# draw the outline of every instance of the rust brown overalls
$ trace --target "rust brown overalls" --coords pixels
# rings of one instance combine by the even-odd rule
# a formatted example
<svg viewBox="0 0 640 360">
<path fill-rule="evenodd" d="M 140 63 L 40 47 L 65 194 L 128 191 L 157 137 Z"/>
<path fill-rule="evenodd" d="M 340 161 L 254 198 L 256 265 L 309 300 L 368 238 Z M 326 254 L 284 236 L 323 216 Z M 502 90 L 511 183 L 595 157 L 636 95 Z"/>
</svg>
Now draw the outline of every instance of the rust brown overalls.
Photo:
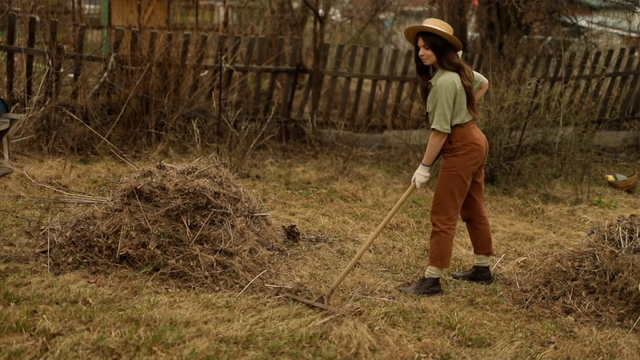
<svg viewBox="0 0 640 360">
<path fill-rule="evenodd" d="M 452 253 L 453 241 L 457 221 L 459 216 L 466 224 L 475 254 L 482 255 L 493 255 L 491 235 L 487 213 L 484 201 L 484 167 L 486 163 L 489 147 L 485 136 L 472 120 L 466 123 L 452 127 L 451 132 L 441 150 L 442 160 L 432 204 L 431 214 L 432 230 L 430 240 L 429 265 L 441 268 L 449 268 Z"/>
</svg>

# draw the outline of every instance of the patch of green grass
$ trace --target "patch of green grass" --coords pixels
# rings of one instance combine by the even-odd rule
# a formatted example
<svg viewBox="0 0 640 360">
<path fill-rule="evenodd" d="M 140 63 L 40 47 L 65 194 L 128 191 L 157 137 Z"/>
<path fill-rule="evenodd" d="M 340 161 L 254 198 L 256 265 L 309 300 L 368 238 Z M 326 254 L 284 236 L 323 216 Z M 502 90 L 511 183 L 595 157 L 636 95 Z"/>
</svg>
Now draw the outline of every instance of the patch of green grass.
<svg viewBox="0 0 640 360">
<path fill-rule="evenodd" d="M 605 199 L 600 196 L 595 196 L 591 201 L 591 205 L 595 206 L 601 209 L 607 209 L 611 210 L 616 209 L 620 206 L 616 200 L 609 200 Z"/>
</svg>

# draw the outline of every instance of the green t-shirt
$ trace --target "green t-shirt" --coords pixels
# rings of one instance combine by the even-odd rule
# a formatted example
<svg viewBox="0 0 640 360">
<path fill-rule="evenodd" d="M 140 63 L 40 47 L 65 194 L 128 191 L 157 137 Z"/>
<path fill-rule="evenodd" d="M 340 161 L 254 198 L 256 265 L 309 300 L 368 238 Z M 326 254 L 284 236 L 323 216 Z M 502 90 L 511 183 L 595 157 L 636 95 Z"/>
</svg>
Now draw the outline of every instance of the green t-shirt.
<svg viewBox="0 0 640 360">
<path fill-rule="evenodd" d="M 453 126 L 465 123 L 473 119 L 473 117 L 468 111 L 466 102 L 467 98 L 459 76 L 456 72 L 438 69 L 430 81 L 430 91 L 427 99 L 426 110 L 429 115 L 429 120 L 431 128 L 445 133 L 450 133 Z M 487 79 L 479 73 L 474 71 L 473 87 L 475 92 Z"/>
</svg>

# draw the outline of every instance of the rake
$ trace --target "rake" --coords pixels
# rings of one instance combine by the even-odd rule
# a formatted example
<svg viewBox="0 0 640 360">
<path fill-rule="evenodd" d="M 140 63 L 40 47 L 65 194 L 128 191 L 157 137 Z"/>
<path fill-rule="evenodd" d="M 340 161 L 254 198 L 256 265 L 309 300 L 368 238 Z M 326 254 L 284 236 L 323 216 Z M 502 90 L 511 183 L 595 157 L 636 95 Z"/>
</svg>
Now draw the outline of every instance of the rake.
<svg viewBox="0 0 640 360">
<path fill-rule="evenodd" d="M 330 300 L 333 293 L 346 277 L 369 248 L 373 242 L 388 223 L 398 211 L 416 187 L 413 181 L 411 185 L 403 195 L 367 240 L 361 247 L 358 252 L 326 292 L 316 300 L 307 299 L 290 293 L 285 293 L 284 295 L 289 298 L 311 306 L 338 313 L 339 309 L 330 305 Z"/>
</svg>

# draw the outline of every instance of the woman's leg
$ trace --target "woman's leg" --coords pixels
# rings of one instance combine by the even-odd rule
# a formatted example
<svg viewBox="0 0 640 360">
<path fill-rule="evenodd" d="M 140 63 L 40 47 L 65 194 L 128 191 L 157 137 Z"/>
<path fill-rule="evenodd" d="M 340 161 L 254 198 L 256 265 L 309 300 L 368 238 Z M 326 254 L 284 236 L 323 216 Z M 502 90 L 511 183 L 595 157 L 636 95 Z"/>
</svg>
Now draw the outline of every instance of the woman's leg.
<svg viewBox="0 0 640 360">
<path fill-rule="evenodd" d="M 473 176 L 466 199 L 463 203 L 460 214 L 462 219 L 466 224 L 469 235 L 474 249 L 474 253 L 478 255 L 492 255 L 493 253 L 491 234 L 487 213 L 484 201 L 484 167 L 481 167 Z"/>
</svg>

